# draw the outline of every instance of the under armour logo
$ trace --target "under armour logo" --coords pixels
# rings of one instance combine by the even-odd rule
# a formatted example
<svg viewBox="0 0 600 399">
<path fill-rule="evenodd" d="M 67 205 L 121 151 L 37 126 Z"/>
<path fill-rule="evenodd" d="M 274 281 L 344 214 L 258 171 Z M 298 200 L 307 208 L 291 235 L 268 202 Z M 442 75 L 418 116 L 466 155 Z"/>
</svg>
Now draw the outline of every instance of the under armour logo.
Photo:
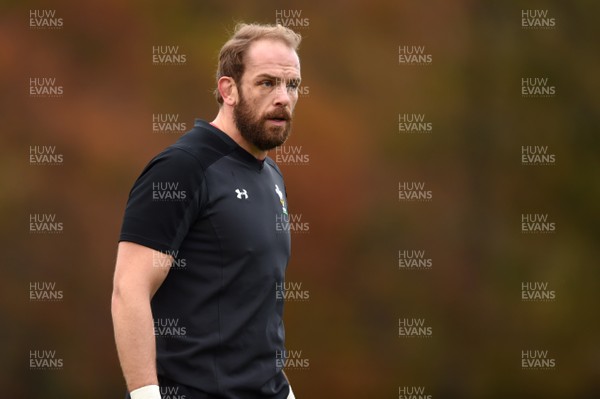
<svg viewBox="0 0 600 399">
<path fill-rule="evenodd" d="M 237 189 L 235 191 L 237 194 L 237 198 L 240 199 L 245 198 L 243 199 L 248 199 L 248 194 L 246 189 L 241 189 L 243 190 Z"/>
<path fill-rule="evenodd" d="M 280 199 L 280 202 L 282 206 L 282 212 L 287 215 L 287 210 L 285 204 L 285 202 L 283 198 L 283 194 L 281 190 L 279 189 L 278 185 L 275 185 L 275 190 Z"/>
</svg>

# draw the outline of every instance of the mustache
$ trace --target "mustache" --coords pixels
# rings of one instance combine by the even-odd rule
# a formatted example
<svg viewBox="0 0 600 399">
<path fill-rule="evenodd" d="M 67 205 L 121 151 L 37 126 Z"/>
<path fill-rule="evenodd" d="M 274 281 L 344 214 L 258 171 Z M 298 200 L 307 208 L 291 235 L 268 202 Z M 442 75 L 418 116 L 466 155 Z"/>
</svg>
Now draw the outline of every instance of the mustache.
<svg viewBox="0 0 600 399">
<path fill-rule="evenodd" d="M 293 118 L 290 112 L 284 109 L 278 109 L 280 110 L 273 111 L 269 113 L 264 116 L 264 119 L 280 119 L 284 120 L 289 121 Z"/>
</svg>

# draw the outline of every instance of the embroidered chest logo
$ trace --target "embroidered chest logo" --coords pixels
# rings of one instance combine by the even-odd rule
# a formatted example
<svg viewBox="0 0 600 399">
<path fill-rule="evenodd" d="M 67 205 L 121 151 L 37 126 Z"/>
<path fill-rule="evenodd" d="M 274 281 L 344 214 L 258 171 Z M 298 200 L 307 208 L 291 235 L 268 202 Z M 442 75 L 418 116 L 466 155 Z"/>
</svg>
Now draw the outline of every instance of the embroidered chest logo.
<svg viewBox="0 0 600 399">
<path fill-rule="evenodd" d="M 235 190 L 238 199 L 248 199 L 248 194 L 246 189 L 241 189 L 243 190 L 237 189 Z"/>
<path fill-rule="evenodd" d="M 275 190 L 280 199 L 280 202 L 282 206 L 282 209 L 283 213 L 287 215 L 288 213 L 287 211 L 285 202 L 283 198 L 283 194 L 281 190 L 279 189 L 278 185 L 275 185 Z"/>
</svg>

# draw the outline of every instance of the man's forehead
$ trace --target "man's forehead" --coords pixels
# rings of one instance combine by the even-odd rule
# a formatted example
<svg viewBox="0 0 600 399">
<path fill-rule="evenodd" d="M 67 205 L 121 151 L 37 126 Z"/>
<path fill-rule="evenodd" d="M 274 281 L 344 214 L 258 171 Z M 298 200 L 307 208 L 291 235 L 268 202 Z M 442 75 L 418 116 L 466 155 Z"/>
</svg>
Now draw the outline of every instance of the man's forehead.
<svg viewBox="0 0 600 399">
<path fill-rule="evenodd" d="M 269 71 L 271 73 L 279 73 L 299 75 L 300 71 L 300 65 L 299 58 L 296 51 L 280 40 L 263 39 L 253 43 L 249 48 L 245 58 L 246 71 L 255 74 Z"/>
</svg>

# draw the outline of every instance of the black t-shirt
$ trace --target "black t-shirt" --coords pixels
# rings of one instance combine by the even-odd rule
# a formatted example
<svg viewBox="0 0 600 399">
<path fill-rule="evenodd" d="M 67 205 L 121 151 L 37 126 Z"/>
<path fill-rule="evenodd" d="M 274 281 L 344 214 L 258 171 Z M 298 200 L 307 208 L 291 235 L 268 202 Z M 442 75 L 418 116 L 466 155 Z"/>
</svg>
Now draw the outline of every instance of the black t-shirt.
<svg viewBox="0 0 600 399">
<path fill-rule="evenodd" d="M 151 301 L 157 346 L 157 371 L 159 375 L 179 384 L 191 387 L 211 398 L 287 398 L 288 385 L 280 367 L 284 346 L 283 303 L 276 298 L 276 287 L 281 287 L 290 254 L 290 235 L 281 222 L 287 217 L 287 201 L 282 174 L 270 157 L 261 163 L 223 132 L 204 121 L 196 120 L 194 128 L 156 157 L 147 165 L 131 190 L 125 213 L 120 240 L 133 242 L 174 256 L 174 263 L 167 265 L 161 264 L 158 256 L 153 267 L 170 267 L 169 273 Z"/>
</svg>

